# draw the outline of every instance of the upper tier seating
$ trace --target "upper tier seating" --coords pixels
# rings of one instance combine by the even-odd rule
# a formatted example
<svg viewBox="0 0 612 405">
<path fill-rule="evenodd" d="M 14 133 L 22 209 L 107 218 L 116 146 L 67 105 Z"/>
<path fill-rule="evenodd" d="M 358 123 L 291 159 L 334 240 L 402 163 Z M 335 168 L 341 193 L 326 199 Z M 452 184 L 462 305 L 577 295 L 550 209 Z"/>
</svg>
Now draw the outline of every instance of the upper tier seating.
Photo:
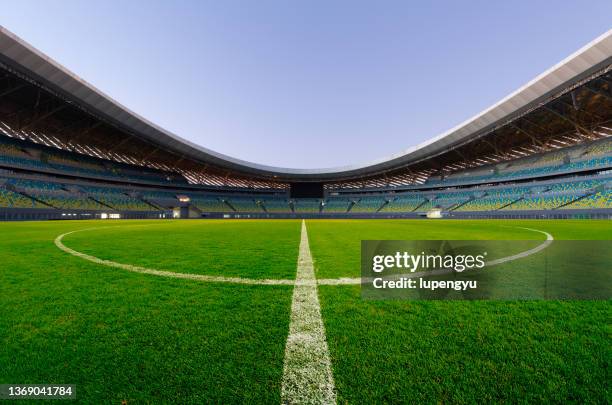
<svg viewBox="0 0 612 405">
<path fill-rule="evenodd" d="M 442 180 L 438 177 L 433 177 L 426 181 L 425 185 L 458 185 L 464 183 L 471 183 L 489 181 L 497 181 L 542 176 L 554 174 L 612 167 L 612 138 L 606 138 L 587 145 L 582 145 L 528 157 L 508 162 L 503 162 L 498 164 L 468 169 L 451 174 Z"/>
<path fill-rule="evenodd" d="M 115 179 L 126 181 L 141 181 L 168 184 L 186 184 L 185 178 L 174 173 L 167 173 L 144 167 L 129 165 L 100 159 L 60 150 L 55 151 L 40 145 L 20 141 L 0 135 L 0 165 L 10 166 L 49 172 L 59 172 L 86 177 Z"/>
</svg>

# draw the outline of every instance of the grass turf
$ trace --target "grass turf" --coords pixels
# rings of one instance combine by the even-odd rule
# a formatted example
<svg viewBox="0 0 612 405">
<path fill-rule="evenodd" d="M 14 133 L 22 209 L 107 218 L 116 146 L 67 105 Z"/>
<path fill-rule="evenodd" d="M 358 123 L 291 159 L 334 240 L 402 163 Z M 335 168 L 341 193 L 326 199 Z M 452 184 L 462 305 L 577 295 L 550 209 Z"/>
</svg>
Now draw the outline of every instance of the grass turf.
<svg viewBox="0 0 612 405">
<path fill-rule="evenodd" d="M 285 342 L 287 337 L 292 290 L 290 286 L 254 286 L 205 283 L 142 275 L 103 267 L 66 254 L 53 246 L 53 237 L 66 231 L 100 225 L 100 222 L 2 223 L 0 247 L 0 383 L 51 383 L 76 384 L 80 403 L 120 403 L 124 398 L 130 403 L 279 403 Z M 113 224 L 128 226 L 136 222 L 125 221 Z M 295 260 L 291 260 L 290 270 L 295 271 Z M 133 251 L 134 258 L 140 256 L 139 251 Z"/>
<path fill-rule="evenodd" d="M 365 301 L 361 299 L 359 286 L 319 286 L 319 293 L 340 403 L 414 403 L 553 402 L 606 403 L 609 398 L 608 386 L 611 351 L 609 343 L 611 308 L 609 301 Z M 309 236 L 318 277 L 359 276 L 359 240 L 365 239 L 544 239 L 543 235 L 504 226 L 526 227 L 548 231 L 557 239 L 612 239 L 612 228 L 607 221 L 345 221 L 308 221 Z"/>
<path fill-rule="evenodd" d="M 58 234 L 77 229 L 113 225 L 115 229 L 79 233 L 66 237 L 65 245 L 107 259 L 165 270 L 263 278 L 294 278 L 299 238 L 299 221 L 69 221 L 57 222 L 0 224 L 0 372 L 0 383 L 75 383 L 81 403 L 131 402 L 226 403 L 278 403 L 292 287 L 213 284 L 135 274 L 98 265 L 64 254 L 51 243 Z M 609 302 L 504 302 L 362 301 L 357 286 L 321 286 L 319 292 L 331 355 L 339 402 L 364 403 L 399 402 L 489 402 L 522 400 L 533 402 L 607 402 L 611 352 L 609 346 L 611 306 Z M 318 277 L 359 276 L 359 239 L 542 239 L 544 235 L 505 226 L 522 226 L 550 231 L 557 239 L 612 239 L 609 221 L 329 221 L 306 221 Z"/>
<path fill-rule="evenodd" d="M 160 270 L 187 273 L 254 278 L 294 279 L 300 238 L 301 222 L 297 220 L 263 221 L 257 220 L 242 221 L 220 220 L 208 220 L 206 221 L 172 221 L 130 225 L 85 231 L 65 236 L 63 243 L 68 247 L 103 259 Z"/>
<path fill-rule="evenodd" d="M 608 388 L 610 359 L 610 303 L 603 301 L 585 302 L 535 301 L 361 301 L 359 286 L 320 286 L 319 292 L 331 356 L 339 403 L 606 403 L 609 398 Z"/>
</svg>

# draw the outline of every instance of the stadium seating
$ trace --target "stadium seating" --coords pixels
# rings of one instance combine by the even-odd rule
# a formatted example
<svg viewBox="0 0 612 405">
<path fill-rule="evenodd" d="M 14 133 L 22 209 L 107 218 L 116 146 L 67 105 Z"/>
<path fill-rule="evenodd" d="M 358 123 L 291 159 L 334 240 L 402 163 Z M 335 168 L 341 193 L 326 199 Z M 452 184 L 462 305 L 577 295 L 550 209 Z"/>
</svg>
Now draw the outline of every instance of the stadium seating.
<svg viewBox="0 0 612 405">
<path fill-rule="evenodd" d="M 355 199 L 355 203 L 352 208 L 350 212 L 361 213 L 367 213 L 376 212 L 381 209 L 384 204 L 386 204 L 387 200 L 384 196 L 369 196 Z"/>
<path fill-rule="evenodd" d="M 411 194 L 407 195 L 401 195 L 397 197 L 391 201 L 380 210 L 386 212 L 410 212 L 414 211 L 421 206 L 427 201 L 423 195 L 419 194 Z"/>
<path fill-rule="evenodd" d="M 584 152 L 583 157 L 591 157 L 604 155 L 608 155 L 612 154 L 612 139 L 607 139 L 598 141 L 585 148 Z"/>
<path fill-rule="evenodd" d="M 19 193 L 14 192 L 1 187 L 0 188 L 0 207 L 7 208 L 49 208 L 30 197 L 27 197 Z"/>
<path fill-rule="evenodd" d="M 68 152 L 60 150 L 52 151 L 42 146 L 28 143 L 27 146 L 20 146 L 17 141 L 0 135 L 0 165 L 4 165 L 48 172 L 60 172 L 87 177 L 100 178 L 127 181 L 139 181 L 168 184 L 187 184 L 181 175 L 166 173 L 143 167 L 132 166 Z M 26 147 L 30 153 L 25 152 Z"/>
<path fill-rule="evenodd" d="M 464 183 L 471 183 L 487 181 L 497 181 L 541 176 L 562 173 L 567 173 L 592 169 L 612 167 L 612 139 L 608 138 L 587 145 L 582 145 L 524 158 L 509 162 L 505 162 L 494 165 L 469 169 L 451 174 L 443 180 L 438 177 L 433 177 L 427 180 L 425 184 L 430 185 L 458 185 Z"/>
<path fill-rule="evenodd" d="M 233 212 L 229 205 L 224 202 L 221 198 L 213 196 L 200 196 L 191 199 L 191 204 L 195 205 L 199 209 L 204 212 Z"/>
<path fill-rule="evenodd" d="M 29 155 L 21 150 L 18 146 L 11 143 L 5 142 L 0 142 L 0 155 L 5 156 L 30 157 L 29 156 Z"/>
<path fill-rule="evenodd" d="M 61 151 L 38 150 L 34 147 L 22 147 L 13 139 L 0 139 L 0 166 L 33 169 L 29 175 L 0 175 L 0 208 L 25 209 L 152 212 L 179 206 L 178 195 L 189 196 L 191 204 L 205 213 L 218 213 L 325 214 L 424 213 L 436 208 L 451 212 L 521 211 L 605 209 L 612 209 L 610 191 L 612 171 L 580 176 L 582 170 L 612 166 L 612 140 L 608 139 L 588 144 L 498 164 L 493 167 L 483 167 L 455 173 L 444 179 L 432 178 L 425 184 L 433 187 L 391 194 L 382 191 L 366 195 L 352 194 L 329 196 L 325 199 L 289 199 L 283 196 L 262 193 L 257 195 L 215 194 L 195 188 L 160 189 L 142 184 L 137 187 L 125 184 L 127 180 L 138 179 L 156 183 L 174 181 L 167 173 L 105 161 Z M 548 180 L 537 176 L 559 173 L 569 171 L 572 177 Z M 468 185 L 476 180 L 487 180 L 487 185 Z M 113 179 L 114 185 L 92 177 Z M 70 176 L 63 177 L 57 172 L 70 172 Z M 54 169 L 54 177 L 43 172 Z M 502 180 L 508 184 L 495 184 Z"/>
<path fill-rule="evenodd" d="M 341 197 L 332 197 L 327 199 L 324 204 L 322 212 L 329 213 L 346 213 L 352 201 L 347 198 Z"/>
<path fill-rule="evenodd" d="M 59 183 L 47 181 L 43 181 L 21 178 L 10 178 L 6 180 L 6 184 L 12 184 L 15 188 L 20 189 L 27 191 L 35 190 L 40 191 L 40 190 L 49 191 L 57 191 L 63 189 L 63 184 Z"/>
<path fill-rule="evenodd" d="M 287 199 L 279 198 L 267 198 L 262 200 L 262 203 L 265 208 L 266 212 L 273 213 L 286 213 L 291 212 L 289 203 Z"/>
<path fill-rule="evenodd" d="M 498 197 L 485 197 L 472 200 L 457 208 L 457 211 L 492 211 L 497 210 L 504 206 L 509 204 L 516 200 L 511 198 L 505 197 Z"/>
<path fill-rule="evenodd" d="M 561 208 L 565 210 L 574 209 L 612 209 L 612 189 L 608 189 L 606 190 L 602 190 L 574 202 Z"/>
<path fill-rule="evenodd" d="M 74 191 L 70 191 L 68 186 L 56 182 L 16 178 L 6 179 L 5 184 L 11 186 L 16 190 L 20 191 L 31 198 L 44 203 L 45 205 L 39 204 L 45 208 L 54 208 L 88 210 L 104 210 L 133 211 L 152 211 L 157 209 L 145 202 L 127 194 L 128 190 L 115 188 L 84 185 L 78 187 L 74 186 Z"/>
<path fill-rule="evenodd" d="M 256 198 L 246 197 L 228 197 L 228 203 L 238 212 L 250 212 L 259 213 L 263 212 L 261 205 Z"/>
<path fill-rule="evenodd" d="M 294 211 L 302 213 L 319 213 L 321 208 L 321 199 L 314 199 L 304 198 L 300 199 L 294 200 Z"/>
<path fill-rule="evenodd" d="M 36 198 L 57 209 L 70 210 L 84 210 L 105 211 L 109 210 L 109 207 L 105 206 L 94 200 L 81 195 L 61 194 L 50 195 L 40 194 L 35 194 Z"/>
<path fill-rule="evenodd" d="M 456 207 L 464 204 L 472 198 L 473 198 L 472 192 L 450 192 L 446 193 L 441 193 L 437 195 L 427 203 L 423 204 L 423 206 L 419 207 L 419 211 L 426 211 L 431 208 L 441 208 L 446 210 L 450 210 Z"/>
<path fill-rule="evenodd" d="M 525 196 L 504 207 L 503 210 L 546 210 L 555 209 L 571 202 L 578 198 L 575 194 L 546 194 L 545 195 Z"/>
<path fill-rule="evenodd" d="M 532 182 L 523 186 L 472 187 L 466 190 L 426 191 L 410 192 L 388 196 L 382 194 L 363 197 L 330 197 L 323 203 L 317 199 L 294 199 L 290 201 L 284 198 L 267 196 L 212 195 L 195 191 L 136 190 L 124 187 L 67 183 L 15 177 L 0 177 L 0 189 L 2 193 L 1 208 L 33 208 L 105 211 L 109 210 L 124 211 L 155 211 L 163 207 L 169 208 L 178 206 L 177 195 L 189 195 L 192 204 L 204 212 L 229 213 L 233 212 L 256 213 L 348 213 L 374 213 L 378 211 L 394 213 L 423 213 L 438 207 L 446 211 L 509 211 L 606 208 L 612 208 L 609 190 L 612 184 L 612 174 L 605 176 L 582 179 L 576 178 L 561 180 Z"/>
</svg>

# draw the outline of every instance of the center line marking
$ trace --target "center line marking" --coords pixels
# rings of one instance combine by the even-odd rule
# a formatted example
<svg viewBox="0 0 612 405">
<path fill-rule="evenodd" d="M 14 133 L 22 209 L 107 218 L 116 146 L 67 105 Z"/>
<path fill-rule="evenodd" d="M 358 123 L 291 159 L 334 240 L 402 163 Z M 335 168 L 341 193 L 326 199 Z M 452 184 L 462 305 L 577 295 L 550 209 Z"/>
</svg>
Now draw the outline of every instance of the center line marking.
<svg viewBox="0 0 612 405">
<path fill-rule="evenodd" d="M 322 320 L 318 295 L 316 278 L 309 246 L 307 231 L 305 221 L 302 221 L 301 237 L 296 277 L 293 294 L 289 332 L 286 345 L 281 393 L 281 404 L 336 404 L 336 397 L 334 383 L 324 325 Z"/>
</svg>

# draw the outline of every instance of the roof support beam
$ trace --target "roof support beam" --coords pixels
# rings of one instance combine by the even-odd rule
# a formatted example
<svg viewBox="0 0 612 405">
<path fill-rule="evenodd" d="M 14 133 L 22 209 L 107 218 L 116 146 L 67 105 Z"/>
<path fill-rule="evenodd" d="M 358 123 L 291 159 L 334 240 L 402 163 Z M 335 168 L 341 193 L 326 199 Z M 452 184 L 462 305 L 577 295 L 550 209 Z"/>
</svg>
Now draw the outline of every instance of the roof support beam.
<svg viewBox="0 0 612 405">
<path fill-rule="evenodd" d="M 593 87 L 588 83 L 582 87 L 596 94 L 600 95 L 609 100 L 612 100 L 612 94 L 609 94 L 604 91 L 597 89 Z"/>
<path fill-rule="evenodd" d="M 5 90 L 4 91 L 0 93 L 0 98 L 2 98 L 12 93 L 25 87 L 27 87 L 28 84 L 24 83 L 20 83 L 22 84 L 17 85 Z"/>
<path fill-rule="evenodd" d="M 588 133 L 592 132 L 584 127 L 573 120 L 564 115 L 560 113 L 554 109 L 546 105 L 542 107 L 548 111 L 552 113 L 563 120 L 564 120 L 570 123 L 575 127 L 587 133 Z"/>
<path fill-rule="evenodd" d="M 576 90 L 572 90 L 571 93 L 572 105 L 575 111 L 576 109 L 576 111 L 580 110 L 580 106 L 576 96 Z"/>
<path fill-rule="evenodd" d="M 66 143 L 69 145 L 72 144 L 77 143 L 81 138 L 89 133 L 94 129 L 102 125 L 102 121 L 97 121 L 87 128 L 81 132 L 80 132 L 74 136 L 68 139 Z M 75 151 L 73 146 L 72 148 L 74 152 Z"/>
<path fill-rule="evenodd" d="M 577 109 L 576 112 L 578 112 L 578 111 L 587 115 L 588 115 L 598 121 L 602 121 L 605 119 L 604 118 L 590 111 L 588 111 L 585 109 Z M 560 103 L 571 108 L 575 108 L 576 107 L 565 102 L 566 101 L 559 100 L 559 104 Z"/>
<path fill-rule="evenodd" d="M 24 131 L 33 127 L 38 123 L 43 120 L 49 117 L 59 111 L 64 109 L 66 106 L 66 104 L 61 104 L 55 108 L 35 118 L 27 124 L 21 127 L 21 130 Z"/>
<path fill-rule="evenodd" d="M 534 136 L 530 133 L 513 123 L 508 124 L 513 128 L 527 136 L 532 142 L 532 144 L 536 145 L 537 144 L 538 149 L 543 149 L 546 147 L 545 146 L 538 138 Z"/>
<path fill-rule="evenodd" d="M 160 149 L 158 147 L 154 147 L 152 151 L 146 155 L 141 159 L 144 163 Z"/>
<path fill-rule="evenodd" d="M 131 140 L 131 136 L 127 135 L 124 139 L 108 150 L 109 153 L 115 153 L 116 150 L 120 148 L 126 144 Z"/>
</svg>

